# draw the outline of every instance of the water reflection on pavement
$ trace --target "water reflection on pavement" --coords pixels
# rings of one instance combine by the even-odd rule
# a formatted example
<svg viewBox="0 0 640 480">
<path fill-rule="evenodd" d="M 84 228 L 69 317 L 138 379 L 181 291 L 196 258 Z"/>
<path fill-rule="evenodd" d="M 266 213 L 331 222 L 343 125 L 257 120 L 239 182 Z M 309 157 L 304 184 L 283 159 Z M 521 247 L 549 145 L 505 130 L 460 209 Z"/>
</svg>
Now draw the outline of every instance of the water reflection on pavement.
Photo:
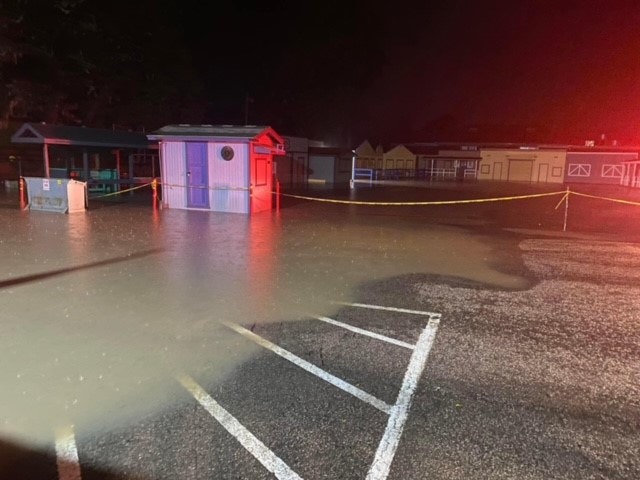
<svg viewBox="0 0 640 480">
<path fill-rule="evenodd" d="M 0 348 L 3 353 L 0 374 L 3 395 L 0 410 L 2 436 L 46 442 L 56 427 L 72 423 L 101 426 L 117 424 L 140 414 L 150 414 L 175 402 L 180 388 L 171 378 L 178 371 L 196 372 L 205 367 L 222 378 L 256 351 L 218 325 L 221 319 L 249 325 L 256 322 L 293 320 L 307 313 L 329 314 L 337 308 L 331 301 L 348 301 L 362 283 L 412 273 L 427 273 L 461 277 L 505 288 L 522 288 L 527 280 L 493 269 L 502 254 L 485 239 L 458 228 L 437 226 L 408 217 L 359 215 L 356 211 L 328 206 L 294 207 L 277 214 L 268 213 L 249 218 L 241 215 L 173 210 L 155 211 L 139 205 L 116 205 L 71 215 L 0 209 L 1 301 Z"/>
</svg>

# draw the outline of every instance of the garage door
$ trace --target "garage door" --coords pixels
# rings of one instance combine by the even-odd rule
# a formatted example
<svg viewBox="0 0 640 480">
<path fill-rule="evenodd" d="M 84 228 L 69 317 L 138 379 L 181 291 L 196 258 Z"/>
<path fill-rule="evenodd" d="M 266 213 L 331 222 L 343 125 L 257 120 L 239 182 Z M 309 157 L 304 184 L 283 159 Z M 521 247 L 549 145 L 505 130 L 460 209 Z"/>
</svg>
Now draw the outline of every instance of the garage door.
<svg viewBox="0 0 640 480">
<path fill-rule="evenodd" d="M 532 177 L 533 160 L 509 160 L 509 168 L 508 181 L 531 181 Z"/>
</svg>

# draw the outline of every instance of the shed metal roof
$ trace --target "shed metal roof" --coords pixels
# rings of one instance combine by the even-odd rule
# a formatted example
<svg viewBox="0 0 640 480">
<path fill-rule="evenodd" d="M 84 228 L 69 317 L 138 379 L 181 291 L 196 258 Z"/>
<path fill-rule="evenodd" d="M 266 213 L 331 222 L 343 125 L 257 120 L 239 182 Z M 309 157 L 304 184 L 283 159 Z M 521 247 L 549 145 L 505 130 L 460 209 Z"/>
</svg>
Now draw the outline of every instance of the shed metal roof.
<svg viewBox="0 0 640 480">
<path fill-rule="evenodd" d="M 122 131 L 105 129 L 47 124 L 43 123 L 25 123 L 17 130 L 11 138 L 12 143 L 70 145 L 92 147 L 129 148 L 150 148 L 150 143 L 145 134 L 137 132 Z"/>
<path fill-rule="evenodd" d="M 167 125 L 148 135 L 148 138 L 152 140 L 159 140 L 170 139 L 179 140 L 183 139 L 208 141 L 213 139 L 235 141 L 241 140 L 248 141 L 253 140 L 262 135 L 266 135 L 271 136 L 275 143 L 283 144 L 284 140 L 270 126 L 246 126 L 224 125 L 197 125 L 179 124 L 177 125 Z"/>
</svg>

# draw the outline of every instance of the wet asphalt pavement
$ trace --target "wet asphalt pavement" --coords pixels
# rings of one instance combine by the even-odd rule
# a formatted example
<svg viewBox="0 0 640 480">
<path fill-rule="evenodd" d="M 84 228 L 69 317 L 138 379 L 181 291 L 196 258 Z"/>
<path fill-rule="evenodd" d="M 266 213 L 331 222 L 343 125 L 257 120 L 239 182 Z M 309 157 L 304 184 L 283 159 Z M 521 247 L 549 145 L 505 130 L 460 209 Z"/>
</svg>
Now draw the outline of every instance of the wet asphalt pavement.
<svg viewBox="0 0 640 480">
<path fill-rule="evenodd" d="M 1 249 L 4 264 L 0 281 L 2 361 L 0 371 L 4 401 L 0 407 L 0 478 L 166 479 L 275 478 L 178 380 L 185 374 L 300 478 L 366 478 L 385 432 L 390 415 L 220 323 L 232 322 L 392 407 L 396 402 L 415 351 L 317 319 L 324 316 L 413 346 L 432 317 L 409 312 L 366 308 L 372 305 L 439 314 L 439 326 L 418 383 L 387 476 L 391 479 L 640 479 L 640 248 L 633 231 L 586 228 L 562 234 L 555 198 L 500 215 L 494 206 L 458 211 L 449 208 L 423 215 L 421 209 L 377 210 L 293 202 L 281 212 L 250 222 L 234 215 L 173 211 L 151 212 L 147 205 L 119 204 L 93 209 L 80 217 L 16 211 L 12 194 L 3 194 Z M 60 464 L 60 429 L 72 425 L 79 466 Z M 371 189 L 363 197 L 377 197 Z"/>
</svg>

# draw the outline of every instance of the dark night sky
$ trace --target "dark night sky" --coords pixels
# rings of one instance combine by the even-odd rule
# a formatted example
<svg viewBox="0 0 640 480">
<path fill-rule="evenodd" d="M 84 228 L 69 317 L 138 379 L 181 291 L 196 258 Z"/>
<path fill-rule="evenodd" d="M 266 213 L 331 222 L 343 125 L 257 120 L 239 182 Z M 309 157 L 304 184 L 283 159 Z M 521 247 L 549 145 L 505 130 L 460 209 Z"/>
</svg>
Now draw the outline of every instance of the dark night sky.
<svg viewBox="0 0 640 480">
<path fill-rule="evenodd" d="M 244 1 L 154 0 L 98 2 L 87 0 L 98 11 L 146 29 L 151 42 L 169 38 L 179 42 L 205 91 L 196 93 L 205 113 L 204 123 L 244 123 L 244 96 L 250 95 L 249 123 L 273 125 L 279 132 L 321 138 L 336 143 L 357 143 L 366 138 L 384 141 L 424 140 L 581 142 L 604 134 L 626 145 L 640 143 L 640 0 L 577 1 L 467 1 L 455 0 L 406 2 L 398 1 L 290 1 L 280 0 Z M 162 59 L 163 49 L 153 52 L 170 70 L 172 62 Z M 191 122 L 175 112 L 174 123 Z M 151 19 L 145 26 L 137 18 Z"/>
<path fill-rule="evenodd" d="M 197 8 L 183 3 L 183 21 L 192 25 L 185 31 L 207 81 L 213 109 L 237 122 L 242 120 L 242 100 L 245 90 L 256 100 L 250 107 L 250 121 L 286 124 L 287 107 L 309 109 L 308 114 L 349 124 L 341 129 L 327 121 L 326 130 L 329 135 L 352 135 L 354 142 L 365 136 L 401 141 L 439 127 L 442 134 L 460 136 L 472 125 L 489 132 L 516 125 L 543 140 L 580 142 L 604 133 L 623 142 L 640 144 L 640 1 L 504 1 L 470 2 L 453 0 L 438 2 L 417 2 L 420 6 L 395 2 L 262 2 L 211 9 L 207 14 L 191 16 Z M 207 63 L 211 57 L 224 60 L 220 63 Z"/>
</svg>

